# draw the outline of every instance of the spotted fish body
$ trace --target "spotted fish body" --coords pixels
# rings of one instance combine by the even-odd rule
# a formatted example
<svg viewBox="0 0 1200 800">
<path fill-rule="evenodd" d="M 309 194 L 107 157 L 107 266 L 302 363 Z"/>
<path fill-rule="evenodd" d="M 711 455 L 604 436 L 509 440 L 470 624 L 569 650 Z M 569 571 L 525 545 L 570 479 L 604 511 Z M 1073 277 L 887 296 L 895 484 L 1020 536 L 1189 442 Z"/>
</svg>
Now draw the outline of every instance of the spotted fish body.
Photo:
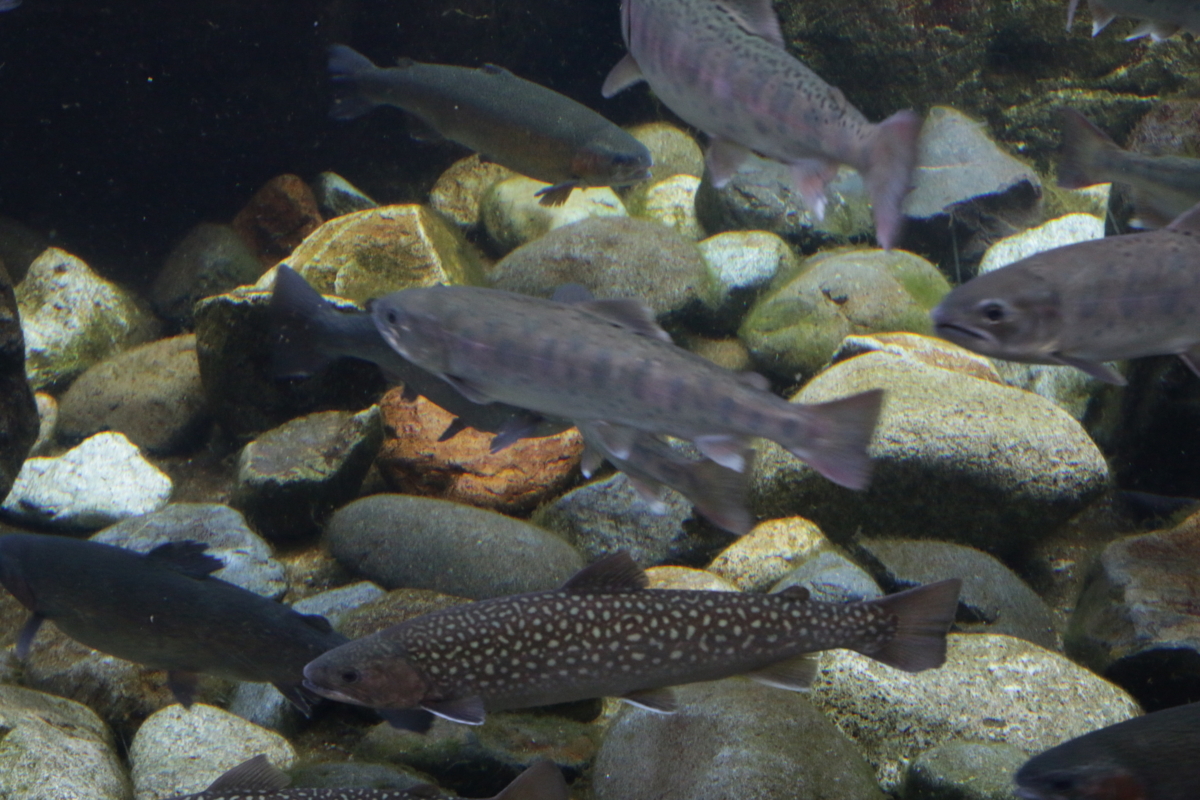
<svg viewBox="0 0 1200 800">
<path fill-rule="evenodd" d="M 290 781 L 287 775 L 269 763 L 265 755 L 258 755 L 221 775 L 203 792 L 175 796 L 168 800 L 435 800 L 451 797 L 430 784 L 423 784 L 407 789 L 346 788 L 287 788 Z M 491 800 L 567 800 L 568 790 L 561 773 L 550 761 L 539 761 L 528 768 Z"/>
<path fill-rule="evenodd" d="M 602 90 L 607 97 L 644 78 L 659 99 L 675 113 L 710 136 L 708 165 L 718 188 L 727 181 L 752 151 L 790 166 L 795 187 L 819 219 L 823 214 L 826 186 L 836 174 L 839 164 L 847 164 L 862 173 L 872 199 L 879 243 L 887 249 L 894 245 L 902 225 L 901 203 L 910 186 L 921 120 L 911 111 L 901 111 L 879 125 L 871 124 L 843 95 L 788 52 L 770 0 L 622 0 L 622 30 L 629 54 L 614 68 Z"/>
<path fill-rule="evenodd" d="M 1045 251 L 980 276 L 952 290 L 931 314 L 938 335 L 979 353 L 1013 361 L 1072 365 L 1103 381 L 1119 385 L 1126 383 L 1122 376 L 1103 362 L 1154 355 L 1179 355 L 1193 371 L 1200 372 L 1200 216 L 1198 205 L 1161 230 L 1086 241 Z"/>
<path fill-rule="evenodd" d="M 644 305 L 630 299 L 564 303 L 484 288 L 438 286 L 403 290 L 374 301 L 373 312 L 381 334 L 406 359 L 453 384 L 467 397 L 479 403 L 504 402 L 548 417 L 612 423 L 616 435 L 608 450 L 623 459 L 632 450 L 632 441 L 620 441 L 621 429 L 675 436 L 693 441 L 703 454 L 726 467 L 742 471 L 748 435 L 775 440 L 833 481 L 852 488 L 863 488 L 869 477 L 869 460 L 865 452 L 883 400 L 880 389 L 817 405 L 792 404 L 768 392 L 762 376 L 734 373 L 673 344 Z"/>
<path fill-rule="evenodd" d="M 841 647 L 850 648 L 897 667 L 914 672 L 938 666 L 944 661 L 946 634 L 956 611 L 959 581 L 944 581 L 873 601 L 841 605 L 810 600 L 802 588 L 775 595 L 647 589 L 644 575 L 624 551 L 585 568 L 559 590 L 492 599 L 425 615 L 332 650 L 305 667 L 306 687 L 329 698 L 385 709 L 420 709 L 461 722 L 482 723 L 486 711 L 545 705 L 601 696 L 619 696 L 652 709 L 670 711 L 674 703 L 665 687 L 744 674 L 772 685 L 799 689 L 811 679 L 811 662 L 794 660 L 813 651 Z"/>
</svg>

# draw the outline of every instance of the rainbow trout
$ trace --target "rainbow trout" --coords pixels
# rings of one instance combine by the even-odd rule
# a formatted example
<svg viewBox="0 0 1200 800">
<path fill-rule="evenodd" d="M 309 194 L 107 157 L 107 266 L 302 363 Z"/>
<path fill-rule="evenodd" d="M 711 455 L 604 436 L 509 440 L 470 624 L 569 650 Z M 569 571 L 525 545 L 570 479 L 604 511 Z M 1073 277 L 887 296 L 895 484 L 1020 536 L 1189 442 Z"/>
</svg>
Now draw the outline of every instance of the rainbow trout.
<svg viewBox="0 0 1200 800">
<path fill-rule="evenodd" d="M 817 218 L 823 217 L 826 185 L 836 176 L 839 163 L 848 165 L 861 172 L 873 204 L 878 243 L 887 250 L 896 244 L 903 223 L 901 204 L 911 184 L 921 120 L 913 111 L 900 111 L 879 124 L 871 124 L 842 94 L 788 52 L 770 0 L 622 0 L 622 34 L 629 53 L 615 66 L 603 85 L 602 94 L 607 98 L 644 79 L 658 98 L 673 112 L 708 135 L 707 163 L 716 187 L 724 186 L 753 152 L 789 165 L 794 187 Z"/>
<path fill-rule="evenodd" d="M 1072 739 L 1030 759 L 1016 774 L 1017 795 L 1024 800 L 1195 800 L 1200 797 L 1200 703 L 1192 703 L 1133 718 Z"/>
<path fill-rule="evenodd" d="M 168 800 L 434 800 L 452 797 L 430 784 L 421 784 L 408 789 L 345 788 L 287 788 L 290 781 L 288 776 L 269 762 L 265 755 L 259 755 L 225 772 L 201 793 L 174 796 Z M 568 800 L 568 789 L 559 769 L 551 762 L 539 761 L 525 770 L 492 800 Z"/>
<path fill-rule="evenodd" d="M 1148 36 L 1157 42 L 1171 37 L 1181 30 L 1200 36 L 1200 9 L 1193 0 L 1088 0 L 1088 6 L 1093 19 L 1092 36 L 1096 36 L 1117 16 L 1136 18 L 1143 21 L 1126 40 L 1133 40 Z M 1068 9 L 1067 32 L 1072 28 L 1079 0 L 1070 0 Z"/>
<path fill-rule="evenodd" d="M 831 648 L 850 648 L 909 673 L 939 667 L 945 659 L 945 635 L 955 616 L 960 580 L 947 580 L 867 602 L 840 604 L 812 601 L 802 586 L 769 595 L 698 591 L 648 589 L 646 576 L 624 550 L 586 567 L 559 589 L 492 599 L 429 613 L 329 651 L 304 668 L 306 688 L 337 701 L 397 711 L 386 717 L 394 724 L 418 730 L 428 727 L 432 715 L 467 724 L 482 724 L 488 711 L 545 705 L 601 696 L 617 696 L 648 709 L 668 713 L 676 708 L 670 686 L 742 675 L 779 688 L 800 689 L 812 682 L 816 664 L 804 654 Z"/>
<path fill-rule="evenodd" d="M 652 160 L 648 149 L 634 137 L 589 108 L 543 86 L 522 79 L 497 66 L 487 65 L 478 69 L 419 63 L 404 58 L 397 67 L 379 68 L 361 54 L 343 45 L 330 46 L 329 65 L 336 95 L 330 115 L 337 119 L 353 119 L 383 104 L 399 107 L 419 120 L 427 137 L 450 139 L 515 172 L 552 185 L 536 193 L 543 205 L 560 205 L 576 187 L 629 185 L 648 178 Z"/>
<path fill-rule="evenodd" d="M 882 403 L 881 389 L 817 405 L 791 404 L 767 391 L 764 377 L 751 373 L 737 374 L 674 345 L 641 302 L 625 299 L 565 303 L 485 288 L 436 286 L 406 289 L 376 300 L 372 310 L 380 333 L 404 358 L 454 385 L 464 396 L 478 403 L 502 402 L 554 418 L 611 423 L 609 453 L 627 460 L 637 431 L 674 436 L 692 441 L 705 456 L 730 469 L 744 470 L 747 436 L 771 438 L 838 484 L 857 489 L 866 485 L 871 467 L 866 451 Z"/>
<path fill-rule="evenodd" d="M 48 618 L 66 635 L 91 648 L 133 662 L 168 671 L 168 684 L 180 704 L 191 705 L 197 673 L 207 673 L 234 680 L 271 683 L 305 714 L 310 712 L 310 698 L 301 686 L 303 664 L 348 640 L 333 631 L 325 617 L 299 614 L 287 606 L 210 576 L 225 564 L 204 552 L 206 545 L 192 541 L 166 543 L 144 554 L 105 544 L 50 535 L 12 534 L 0 537 L 0 582 L 32 615 L 18 637 L 17 656 L 25 659 L 41 624 Z"/>
<path fill-rule="evenodd" d="M 1103 362 L 1153 355 L 1178 355 L 1193 371 L 1200 375 L 1200 210 L 1198 204 L 1161 230 L 1085 241 L 1045 251 L 981 275 L 952 290 L 931 313 L 937 335 L 982 354 L 1017 362 L 1070 365 L 1106 383 L 1125 385 L 1125 377 Z"/>
</svg>

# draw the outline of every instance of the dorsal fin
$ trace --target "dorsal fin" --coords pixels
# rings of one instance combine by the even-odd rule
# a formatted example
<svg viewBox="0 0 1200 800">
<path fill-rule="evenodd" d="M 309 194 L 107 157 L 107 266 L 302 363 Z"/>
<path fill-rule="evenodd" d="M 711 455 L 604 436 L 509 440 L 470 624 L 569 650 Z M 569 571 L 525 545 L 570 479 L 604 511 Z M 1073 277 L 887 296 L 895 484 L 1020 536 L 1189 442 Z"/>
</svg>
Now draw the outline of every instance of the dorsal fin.
<svg viewBox="0 0 1200 800">
<path fill-rule="evenodd" d="M 206 553 L 207 544 L 192 540 L 163 543 L 146 553 L 146 558 L 175 571 L 193 578 L 202 579 L 226 566 L 219 558 Z"/>
<path fill-rule="evenodd" d="M 644 572 L 624 549 L 593 563 L 579 571 L 561 587 L 561 591 L 573 594 L 598 594 L 627 593 L 645 589 L 649 584 L 648 579 Z"/>
<path fill-rule="evenodd" d="M 799 601 L 808 601 L 811 597 L 810 591 L 804 586 L 800 584 L 796 584 L 787 587 L 774 594 L 778 595 L 777 596 Z"/>
<path fill-rule="evenodd" d="M 628 298 L 613 298 L 611 299 L 599 299 L 577 304 L 581 308 L 596 316 L 639 334 L 669 342 L 672 341 L 669 335 L 658 325 L 650 308 L 639 300 Z"/>
<path fill-rule="evenodd" d="M 1167 230 L 1191 233 L 1200 233 L 1200 203 L 1197 204 L 1181 214 L 1167 226 Z"/>
<path fill-rule="evenodd" d="M 289 785 L 290 781 L 288 776 L 270 763 L 265 754 L 260 754 L 227 771 L 215 780 L 205 791 L 214 792 L 237 790 L 251 790 L 272 791 L 282 789 Z"/>
<path fill-rule="evenodd" d="M 780 47 L 785 47 L 784 40 L 771 0 L 717 0 L 716 5 L 731 15 L 739 26 L 748 33 L 758 36 Z"/>
<path fill-rule="evenodd" d="M 516 778 L 492 800 L 567 800 L 570 792 L 559 768 L 551 761 L 543 760 L 534 763 Z"/>
<path fill-rule="evenodd" d="M 506 75 L 511 74 L 509 70 L 495 64 L 487 63 L 478 68 L 480 71 L 489 75 Z"/>
</svg>

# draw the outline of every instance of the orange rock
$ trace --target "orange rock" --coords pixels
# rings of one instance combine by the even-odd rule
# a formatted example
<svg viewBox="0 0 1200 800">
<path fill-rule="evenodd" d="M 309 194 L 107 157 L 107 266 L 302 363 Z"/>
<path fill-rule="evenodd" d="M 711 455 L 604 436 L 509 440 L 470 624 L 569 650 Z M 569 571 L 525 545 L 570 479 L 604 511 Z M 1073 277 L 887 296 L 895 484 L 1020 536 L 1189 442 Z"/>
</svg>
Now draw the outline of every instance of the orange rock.
<svg viewBox="0 0 1200 800">
<path fill-rule="evenodd" d="M 271 179 L 256 193 L 234 219 L 232 224 L 235 230 L 265 267 L 272 266 L 285 257 L 309 234 L 322 224 L 322 220 L 314 194 L 304 181 L 295 175 L 285 174 Z"/>
<path fill-rule="evenodd" d="M 386 481 L 395 491 L 443 499 L 507 513 L 517 513 L 529 510 L 563 491 L 575 480 L 583 446 L 582 438 L 575 427 L 551 437 L 522 440 L 495 454 L 489 452 L 492 435 L 467 428 L 445 442 L 436 441 L 453 419 L 452 415 L 422 397 L 410 402 L 403 399 L 401 389 L 392 389 L 380 401 L 386 439 L 376 462 Z"/>
</svg>

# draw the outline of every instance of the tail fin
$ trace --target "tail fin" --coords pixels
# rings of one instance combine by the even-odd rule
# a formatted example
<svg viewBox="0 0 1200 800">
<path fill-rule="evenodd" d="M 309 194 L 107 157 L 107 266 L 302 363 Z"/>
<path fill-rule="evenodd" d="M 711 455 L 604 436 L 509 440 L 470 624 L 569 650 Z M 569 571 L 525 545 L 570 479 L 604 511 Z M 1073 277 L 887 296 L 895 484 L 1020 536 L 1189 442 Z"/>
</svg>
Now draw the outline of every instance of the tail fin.
<svg viewBox="0 0 1200 800">
<path fill-rule="evenodd" d="M 538 761 L 525 770 L 492 800 L 567 800 L 569 791 L 561 772 L 555 764 L 549 761 Z"/>
<path fill-rule="evenodd" d="M 884 390 L 876 389 L 829 402 L 800 407 L 809 418 L 808 425 L 804 426 L 809 439 L 794 445 L 780 442 L 792 453 L 803 460 L 831 481 L 848 488 L 857 490 L 865 488 L 869 481 L 871 465 L 867 451 L 882 405 Z"/>
<path fill-rule="evenodd" d="M 897 628 L 894 636 L 881 649 L 872 652 L 860 651 L 878 661 L 908 672 L 917 672 L 941 666 L 945 661 L 947 633 L 956 616 L 961 579 L 949 579 L 921 586 L 871 601 L 867 603 L 889 612 L 897 617 Z"/>
<path fill-rule="evenodd" d="M 917 156 L 917 141 L 922 125 L 922 119 L 912 110 L 902 110 L 877 125 L 867 156 L 867 168 L 863 176 L 871 199 L 876 227 L 876 237 L 881 247 L 891 249 L 898 241 L 903 225 L 903 202 L 912 185 Z"/>
<path fill-rule="evenodd" d="M 335 119 L 353 119 L 370 111 L 378 104 L 361 94 L 358 80 L 363 76 L 379 70 L 374 63 L 364 56 L 348 46 L 337 44 L 329 46 L 328 53 L 329 57 L 328 68 L 333 83 L 334 99 L 330 109 L 330 116 Z"/>
<path fill-rule="evenodd" d="M 714 524 L 738 536 L 744 535 L 753 527 L 754 519 L 747 507 L 746 498 L 747 472 L 736 472 L 707 459 L 691 464 L 688 468 L 692 473 L 696 491 L 687 497 L 703 515 Z"/>
<path fill-rule="evenodd" d="M 1105 133 L 1075 110 L 1063 107 L 1058 110 L 1063 137 L 1058 170 L 1058 186 L 1067 189 L 1076 189 L 1109 181 L 1098 162 L 1101 155 L 1106 152 L 1121 151 L 1120 147 Z"/>
<path fill-rule="evenodd" d="M 273 345 L 272 368 L 274 376 L 278 378 L 305 377 L 318 371 L 333 359 L 322 351 L 319 342 L 323 328 L 320 322 L 325 314 L 334 313 L 329 303 L 296 272 L 286 265 L 279 265 L 276 270 L 275 282 L 270 302 L 270 321 L 269 338 Z"/>
</svg>

